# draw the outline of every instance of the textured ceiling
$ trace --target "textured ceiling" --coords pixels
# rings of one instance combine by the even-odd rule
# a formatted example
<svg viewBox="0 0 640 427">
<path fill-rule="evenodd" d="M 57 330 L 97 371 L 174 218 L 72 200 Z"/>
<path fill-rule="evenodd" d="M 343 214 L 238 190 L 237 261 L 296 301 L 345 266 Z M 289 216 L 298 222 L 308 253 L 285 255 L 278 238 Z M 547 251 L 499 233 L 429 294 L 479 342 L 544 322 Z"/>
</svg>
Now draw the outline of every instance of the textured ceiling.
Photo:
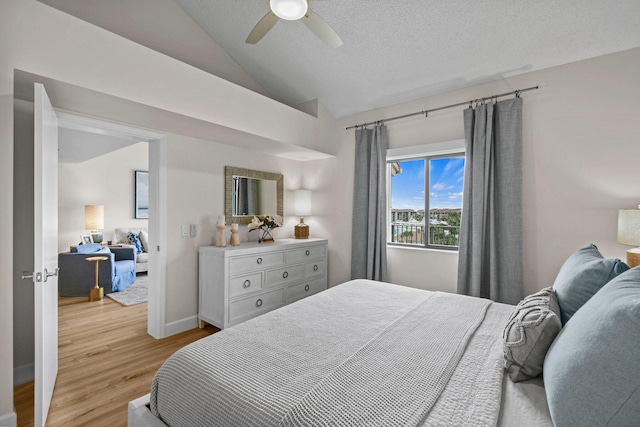
<svg viewBox="0 0 640 427">
<path fill-rule="evenodd" d="M 276 100 L 292 106 L 317 97 L 336 118 L 510 76 L 640 46 L 640 0 L 568 0 L 477 0 L 473 1 L 397 0 L 311 0 L 310 7 L 327 21 L 343 39 L 344 45 L 336 49 L 327 48 L 301 21 L 280 21 L 256 46 L 243 43 L 254 26 L 268 10 L 268 0 L 175 0 L 179 5 L 254 79 Z"/>
</svg>

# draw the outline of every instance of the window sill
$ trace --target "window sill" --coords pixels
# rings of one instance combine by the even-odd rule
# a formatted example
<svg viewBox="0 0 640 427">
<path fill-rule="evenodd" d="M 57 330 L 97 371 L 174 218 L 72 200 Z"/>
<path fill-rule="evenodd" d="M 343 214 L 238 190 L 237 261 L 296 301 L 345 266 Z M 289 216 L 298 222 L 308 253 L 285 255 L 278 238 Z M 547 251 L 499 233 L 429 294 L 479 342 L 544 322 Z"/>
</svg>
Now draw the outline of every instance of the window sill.
<svg viewBox="0 0 640 427">
<path fill-rule="evenodd" d="M 454 254 L 458 255 L 458 249 L 443 249 L 435 248 L 420 246 L 400 245 L 387 243 L 387 249 L 412 250 L 445 253 Z"/>
</svg>

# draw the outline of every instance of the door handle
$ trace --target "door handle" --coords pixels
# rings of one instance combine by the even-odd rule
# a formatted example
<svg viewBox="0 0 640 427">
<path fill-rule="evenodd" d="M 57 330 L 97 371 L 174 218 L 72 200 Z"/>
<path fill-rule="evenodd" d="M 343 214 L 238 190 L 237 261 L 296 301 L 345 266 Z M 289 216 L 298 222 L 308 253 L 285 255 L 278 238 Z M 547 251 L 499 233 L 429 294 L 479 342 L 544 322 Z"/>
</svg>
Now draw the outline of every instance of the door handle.
<svg viewBox="0 0 640 427">
<path fill-rule="evenodd" d="M 28 279 L 32 280 L 35 283 L 43 281 L 43 273 L 39 272 L 35 272 L 31 273 L 24 271 L 21 276 L 21 279 L 25 280 Z M 59 268 L 56 267 L 54 272 L 49 272 L 45 267 L 44 272 L 44 282 L 46 282 L 49 277 L 58 276 L 59 272 Z"/>
<path fill-rule="evenodd" d="M 46 268 L 44 270 L 44 282 L 47 282 L 47 280 L 49 277 L 58 276 L 59 272 L 59 268 L 57 267 L 56 267 L 53 273 L 48 272 Z"/>
</svg>

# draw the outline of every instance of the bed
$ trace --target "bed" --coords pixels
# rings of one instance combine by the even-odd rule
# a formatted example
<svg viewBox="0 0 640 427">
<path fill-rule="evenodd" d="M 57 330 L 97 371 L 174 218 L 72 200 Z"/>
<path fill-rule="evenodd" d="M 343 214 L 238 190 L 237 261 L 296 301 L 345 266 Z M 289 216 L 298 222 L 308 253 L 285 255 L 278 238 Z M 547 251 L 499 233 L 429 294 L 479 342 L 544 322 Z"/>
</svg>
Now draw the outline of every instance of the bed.
<svg viewBox="0 0 640 427">
<path fill-rule="evenodd" d="M 580 367 L 574 360 L 567 375 L 564 357 L 557 356 L 577 348 L 574 325 L 586 322 L 593 331 L 593 319 L 581 314 L 592 312 L 590 300 L 572 314 L 575 319 L 549 335 L 549 325 L 560 325 L 560 310 L 534 310 L 541 299 L 547 301 L 556 294 L 550 287 L 514 306 L 466 296 L 421 290 L 366 280 L 354 280 L 207 337 L 174 353 L 157 372 L 150 394 L 129 403 L 129 426 L 458 426 L 489 426 L 634 425 L 628 421 L 640 419 L 640 379 L 636 370 L 624 373 L 627 383 L 611 385 L 623 395 L 589 400 L 589 396 L 571 396 L 603 386 L 603 376 L 594 376 L 599 384 L 590 384 L 581 369 L 591 372 L 592 366 Z M 639 290 L 640 269 L 629 270 L 630 276 L 622 270 L 608 277 L 601 287 L 618 274 Z M 516 361 L 537 358 L 538 370 L 527 377 L 525 365 Z M 610 351 L 621 352 L 611 341 L 592 352 L 597 357 Z M 635 321 L 639 320 L 640 299 L 626 296 L 625 302 L 633 300 Z M 519 340 L 509 339 L 509 324 L 518 334 L 526 330 Z M 519 355 L 524 338 L 535 344 Z M 630 359 L 635 365 L 639 351 L 632 348 Z M 543 351 L 531 350 L 545 340 Z M 545 364 L 544 382 L 540 374 L 543 360 Z M 536 320 L 531 322 L 531 310 L 536 311 Z M 609 286 L 616 294 L 621 286 Z M 632 338 L 640 343 L 640 333 Z M 611 377 L 604 367 L 601 374 Z M 551 373 L 547 379 L 547 362 Z M 561 283 L 553 286 L 564 290 Z"/>
</svg>

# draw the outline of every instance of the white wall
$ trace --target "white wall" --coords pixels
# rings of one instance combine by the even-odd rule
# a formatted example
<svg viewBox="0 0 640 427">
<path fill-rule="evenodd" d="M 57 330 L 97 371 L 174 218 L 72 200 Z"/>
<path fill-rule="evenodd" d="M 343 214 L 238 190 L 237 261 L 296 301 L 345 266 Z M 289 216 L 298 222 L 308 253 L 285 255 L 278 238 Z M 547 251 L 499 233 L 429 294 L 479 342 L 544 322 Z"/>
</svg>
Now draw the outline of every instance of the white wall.
<svg viewBox="0 0 640 427">
<path fill-rule="evenodd" d="M 59 181 L 58 230 L 59 252 L 69 251 L 69 246 L 79 244 L 80 235 L 88 234 L 84 221 L 84 205 L 104 205 L 104 221 L 103 242 L 113 240 L 114 229 L 123 227 L 138 228 L 148 228 L 148 219 L 134 219 L 135 191 L 134 174 L 136 170 L 148 171 L 148 143 L 141 142 L 80 163 L 59 163 Z"/>
<path fill-rule="evenodd" d="M 33 271 L 34 253 L 33 247 L 34 235 L 34 207 L 33 186 L 34 126 L 33 121 L 34 107 L 33 103 L 15 101 L 14 120 L 14 132 L 15 140 L 14 161 L 16 165 L 14 179 L 15 191 L 13 199 L 14 215 L 14 236 L 21 236 L 13 241 L 13 292 L 12 303 L 18 302 L 19 309 L 15 310 L 13 314 L 13 366 L 15 366 L 14 384 L 20 384 L 33 380 L 34 370 L 34 287 L 28 282 L 20 279 L 21 271 Z"/>
<path fill-rule="evenodd" d="M 167 150 L 167 204 L 168 208 L 167 227 L 167 240 L 173 242 L 167 246 L 167 267 L 166 271 L 167 293 L 166 322 L 169 324 L 192 318 L 197 314 L 198 248 L 203 245 L 210 245 L 215 242 L 217 217 L 224 214 L 224 166 L 232 166 L 284 174 L 284 182 L 285 224 L 274 231 L 274 238 L 293 237 L 293 226 L 298 222 L 296 217 L 286 214 L 290 209 L 292 191 L 299 188 L 304 163 L 265 155 L 212 142 L 178 135 L 168 135 Z M 181 225 L 197 224 L 198 234 L 196 238 L 180 237 Z M 239 226 L 240 243 L 258 239 L 256 232 L 248 233 L 246 226 Z M 229 240 L 229 226 L 225 240 Z"/>
<path fill-rule="evenodd" d="M 14 102 L 12 93 L 0 92 L 0 155 L 0 200 L 4 201 L 0 205 L 0 233 L 3 237 L 0 241 L 0 253 L 4 254 L 0 259 L 0 290 L 3 296 L 0 301 L 0 424 L 15 425 L 17 421 L 13 409 L 13 368 L 14 364 L 13 351 L 13 279 L 19 272 L 14 272 L 12 256 L 7 254 L 13 254 L 13 172 L 14 168 L 13 141 Z"/>
<path fill-rule="evenodd" d="M 121 0 L 74 2 L 66 0 L 41 0 L 44 4 L 49 4 L 71 14 L 157 51 L 163 53 L 234 83 L 267 96 L 269 94 L 254 80 L 173 0 Z"/>
<path fill-rule="evenodd" d="M 640 131 L 640 87 L 638 73 L 640 66 L 640 49 L 635 49 L 504 79 L 499 81 L 360 114 L 340 120 L 341 127 L 429 109 L 531 86 L 544 85 L 541 90 L 524 93 L 523 142 L 524 241 L 525 295 L 551 284 L 566 257 L 579 248 L 591 242 L 595 243 L 606 257 L 624 258 L 627 247 L 616 243 L 617 212 L 618 208 L 635 208 L 640 201 L 639 135 Z M 332 281 L 349 277 L 350 234 L 351 226 L 348 214 L 353 192 L 348 183 L 352 181 L 354 130 L 342 132 L 338 156 L 319 185 L 328 190 L 324 201 L 339 205 L 338 215 L 348 221 L 332 222 L 332 245 L 341 263 L 331 263 Z M 388 248 L 390 281 L 421 288 L 455 292 L 457 269 L 457 257 L 455 253 Z M 387 123 L 391 149 L 463 138 L 462 107 L 431 113 L 427 119 L 419 116 Z M 343 186 L 345 191 L 328 191 Z"/>
</svg>

